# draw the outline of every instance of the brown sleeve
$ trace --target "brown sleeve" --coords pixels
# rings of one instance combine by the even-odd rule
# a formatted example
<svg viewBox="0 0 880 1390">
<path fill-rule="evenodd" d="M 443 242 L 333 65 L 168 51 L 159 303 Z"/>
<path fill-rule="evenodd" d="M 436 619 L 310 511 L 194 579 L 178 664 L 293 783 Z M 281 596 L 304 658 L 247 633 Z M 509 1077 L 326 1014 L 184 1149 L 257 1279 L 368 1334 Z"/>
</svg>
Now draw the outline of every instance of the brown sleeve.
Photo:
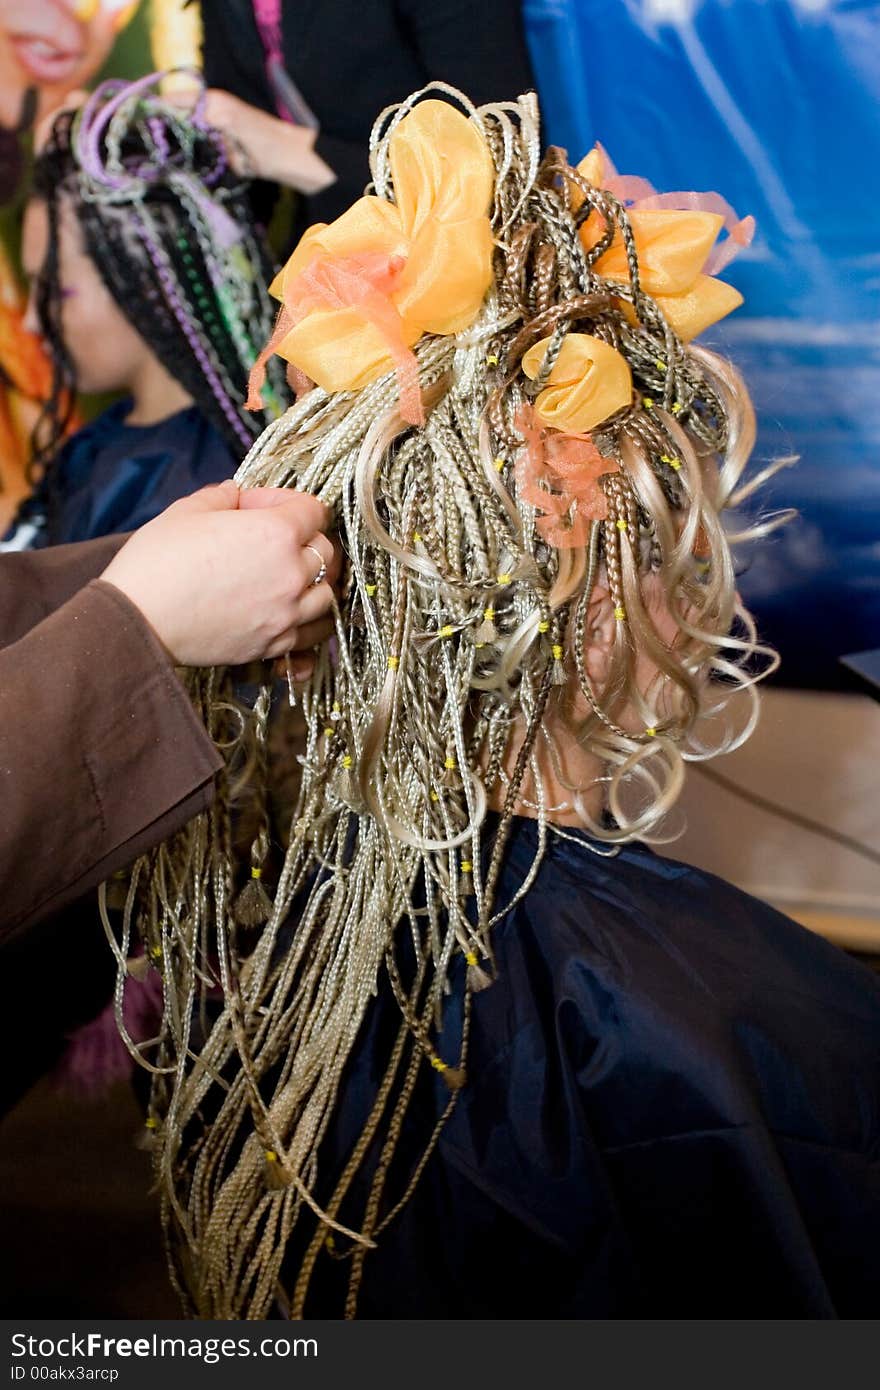
<svg viewBox="0 0 880 1390">
<path fill-rule="evenodd" d="M 0 553 L 0 649 L 16 641 L 101 574 L 127 539 L 129 535 L 115 535 L 97 540 L 30 551 Z"/>
<path fill-rule="evenodd" d="M 161 645 L 135 606 L 111 585 L 99 580 L 88 585 L 19 640 L 0 650 L 0 941 L 63 906 L 174 832 L 211 803 L 214 776 L 222 764 Z"/>
</svg>

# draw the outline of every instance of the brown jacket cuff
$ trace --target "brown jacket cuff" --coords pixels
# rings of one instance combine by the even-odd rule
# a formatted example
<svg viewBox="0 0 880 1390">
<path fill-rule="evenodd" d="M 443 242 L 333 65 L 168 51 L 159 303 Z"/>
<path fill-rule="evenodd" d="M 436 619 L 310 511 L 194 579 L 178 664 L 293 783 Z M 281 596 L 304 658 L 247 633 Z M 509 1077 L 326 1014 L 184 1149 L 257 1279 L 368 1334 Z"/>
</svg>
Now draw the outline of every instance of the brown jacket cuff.
<svg viewBox="0 0 880 1390">
<path fill-rule="evenodd" d="M 214 776 L 223 763 L 195 713 L 161 643 L 134 605 L 112 585 L 96 579 L 20 640 L 0 651 L 0 783 L 3 809 L 0 851 L 1 937 L 55 911 L 175 831 L 212 801 Z"/>
</svg>

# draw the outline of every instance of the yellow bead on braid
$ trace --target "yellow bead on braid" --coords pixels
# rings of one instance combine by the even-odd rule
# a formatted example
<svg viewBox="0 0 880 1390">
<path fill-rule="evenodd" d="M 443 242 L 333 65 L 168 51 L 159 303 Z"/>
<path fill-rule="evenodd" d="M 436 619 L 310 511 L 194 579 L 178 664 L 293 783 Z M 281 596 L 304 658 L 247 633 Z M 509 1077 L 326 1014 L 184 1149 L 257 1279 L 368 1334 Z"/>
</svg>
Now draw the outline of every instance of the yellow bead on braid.
<svg viewBox="0 0 880 1390">
<path fill-rule="evenodd" d="M 481 647 L 494 643 L 497 638 L 497 631 L 494 620 L 495 616 L 494 606 L 490 604 L 484 610 L 482 620 L 474 634 L 474 642 L 476 646 Z"/>
<path fill-rule="evenodd" d="M 551 649 L 552 660 L 551 683 L 555 686 L 564 686 L 567 682 L 567 676 L 564 664 L 564 649 L 561 643 L 553 642 Z"/>
<path fill-rule="evenodd" d="M 452 1067 L 435 1054 L 431 1054 L 429 1058 L 431 1066 L 439 1073 L 450 1090 L 458 1090 L 463 1086 L 465 1079 L 464 1073 L 458 1068 Z"/>
</svg>

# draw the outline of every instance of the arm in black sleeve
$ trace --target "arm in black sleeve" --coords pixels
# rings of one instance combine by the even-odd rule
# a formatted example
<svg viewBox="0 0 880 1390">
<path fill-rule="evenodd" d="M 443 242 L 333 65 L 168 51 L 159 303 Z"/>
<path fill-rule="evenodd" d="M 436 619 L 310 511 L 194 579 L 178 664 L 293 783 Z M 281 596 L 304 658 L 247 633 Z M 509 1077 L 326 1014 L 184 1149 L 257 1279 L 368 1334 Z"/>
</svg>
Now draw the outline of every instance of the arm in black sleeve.
<svg viewBox="0 0 880 1390">
<path fill-rule="evenodd" d="M 266 76 L 262 45 L 249 0 L 202 0 L 203 41 L 202 54 L 204 76 L 208 86 L 229 91 L 244 101 L 270 113 L 276 114 L 274 99 Z"/>
<path fill-rule="evenodd" d="M 526 44 L 520 0 L 402 0 L 398 0 L 399 13 L 430 79 L 440 79 L 460 89 L 477 105 L 513 99 L 536 86 Z"/>
</svg>

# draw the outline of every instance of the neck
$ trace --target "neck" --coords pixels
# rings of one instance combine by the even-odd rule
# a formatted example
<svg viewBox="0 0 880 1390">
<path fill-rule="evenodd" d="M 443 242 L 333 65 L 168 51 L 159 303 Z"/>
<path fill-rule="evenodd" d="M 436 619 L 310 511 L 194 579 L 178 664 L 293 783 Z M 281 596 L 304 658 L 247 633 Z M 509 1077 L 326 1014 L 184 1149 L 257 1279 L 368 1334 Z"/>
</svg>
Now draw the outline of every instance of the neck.
<svg viewBox="0 0 880 1390">
<path fill-rule="evenodd" d="M 127 423 L 140 426 L 154 424 L 193 404 L 192 396 L 174 378 L 151 352 L 146 358 L 129 385 L 134 404 L 127 418 Z"/>
<path fill-rule="evenodd" d="M 572 730 L 570 698 L 566 701 L 564 692 L 553 691 L 550 697 L 542 724 L 542 731 L 536 739 L 530 764 L 536 765 L 541 784 L 549 822 L 562 826 L 583 827 L 583 822 L 575 807 L 573 786 L 579 790 L 584 808 L 595 821 L 600 818 L 605 805 L 604 787 L 596 781 L 604 772 L 603 762 L 581 746 Z M 531 765 L 525 773 L 515 811 L 517 815 L 534 818 L 538 816 L 536 783 Z M 524 720 L 517 715 L 512 738 L 504 760 L 504 771 L 509 778 L 513 773 L 525 733 Z M 501 811 L 505 800 L 507 785 L 497 783 L 489 794 L 489 807 Z"/>
</svg>

